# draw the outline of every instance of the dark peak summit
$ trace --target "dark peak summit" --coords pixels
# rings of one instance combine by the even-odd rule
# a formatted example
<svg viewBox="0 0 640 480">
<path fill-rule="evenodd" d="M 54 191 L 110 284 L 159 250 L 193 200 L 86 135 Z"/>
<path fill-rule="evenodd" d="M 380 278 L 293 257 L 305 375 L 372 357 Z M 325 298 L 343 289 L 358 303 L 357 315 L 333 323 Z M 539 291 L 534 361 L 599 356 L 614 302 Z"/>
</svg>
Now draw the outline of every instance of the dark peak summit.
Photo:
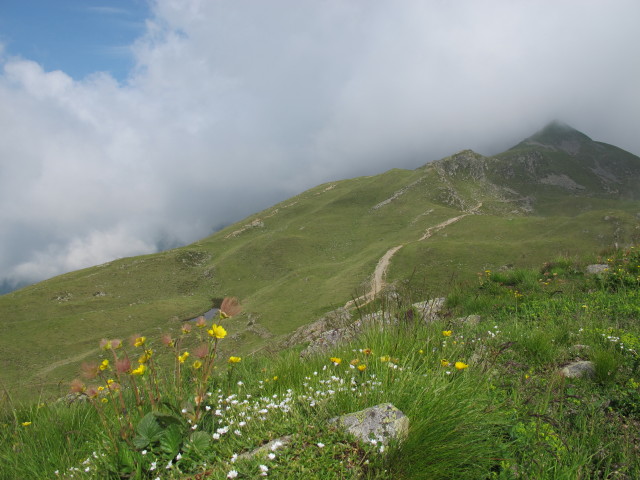
<svg viewBox="0 0 640 480">
<path fill-rule="evenodd" d="M 553 121 L 531 137 L 527 139 L 539 142 L 544 144 L 558 146 L 563 142 L 568 141 L 592 141 L 588 136 L 566 124 L 558 121 Z"/>
<path fill-rule="evenodd" d="M 537 142 L 545 145 L 558 146 L 562 145 L 565 142 L 590 142 L 592 141 L 590 137 L 566 124 L 558 121 L 555 121 L 550 123 L 541 130 L 525 140 L 527 142 Z"/>
<path fill-rule="evenodd" d="M 514 148 L 518 148 L 526 146 L 540 146 L 549 148 L 554 150 L 557 149 L 562 150 L 572 155 L 577 154 L 583 144 L 592 142 L 591 138 L 581 132 L 562 122 L 558 121 L 553 121 L 547 125 L 541 130 L 526 139 Z"/>
</svg>

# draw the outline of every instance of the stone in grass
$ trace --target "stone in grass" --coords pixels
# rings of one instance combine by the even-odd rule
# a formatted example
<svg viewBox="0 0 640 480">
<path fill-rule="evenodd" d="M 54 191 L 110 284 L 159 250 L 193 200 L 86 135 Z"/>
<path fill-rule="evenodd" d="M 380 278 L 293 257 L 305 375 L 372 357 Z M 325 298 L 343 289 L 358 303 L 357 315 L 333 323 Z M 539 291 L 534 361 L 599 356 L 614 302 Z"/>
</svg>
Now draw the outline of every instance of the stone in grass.
<svg viewBox="0 0 640 480">
<path fill-rule="evenodd" d="M 593 265 L 588 265 L 586 268 L 586 273 L 589 274 L 600 274 L 605 272 L 609 270 L 609 265 L 607 264 L 591 264 Z"/>
<path fill-rule="evenodd" d="M 436 298 L 423 302 L 415 303 L 412 305 L 417 311 L 421 319 L 426 323 L 430 323 L 439 319 L 439 314 L 442 310 L 445 304 L 446 298 L 442 297 L 440 298 Z"/>
<path fill-rule="evenodd" d="M 579 378 L 587 376 L 590 377 L 595 374 L 595 368 L 593 362 L 589 361 L 579 361 L 568 365 L 564 367 L 561 371 L 562 375 L 568 378 Z"/>
<path fill-rule="evenodd" d="M 288 435 L 271 441 L 268 443 L 250 452 L 242 454 L 237 458 L 242 459 L 251 459 L 257 457 L 266 457 L 269 453 L 274 452 L 290 443 L 292 439 L 292 435 Z"/>
<path fill-rule="evenodd" d="M 477 315 L 473 314 L 475 315 L 470 315 L 465 317 L 461 317 L 457 319 L 460 323 L 467 325 L 474 326 L 478 325 L 481 321 L 481 315 Z"/>
<path fill-rule="evenodd" d="M 405 439 L 408 433 L 409 425 L 409 418 L 402 412 L 390 403 L 384 403 L 356 412 L 329 419 L 329 423 L 334 423 L 346 430 L 360 440 L 365 442 L 369 442 L 373 440 L 384 445 L 388 444 L 389 440 L 396 439 L 401 440 Z"/>
</svg>

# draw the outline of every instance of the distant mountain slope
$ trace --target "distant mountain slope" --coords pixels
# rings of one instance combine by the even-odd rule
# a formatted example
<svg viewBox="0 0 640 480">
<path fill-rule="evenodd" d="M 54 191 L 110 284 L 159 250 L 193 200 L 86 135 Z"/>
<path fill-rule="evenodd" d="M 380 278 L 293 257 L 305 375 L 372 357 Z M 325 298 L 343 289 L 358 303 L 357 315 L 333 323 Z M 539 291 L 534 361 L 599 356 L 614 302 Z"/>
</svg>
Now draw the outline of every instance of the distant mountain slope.
<svg viewBox="0 0 640 480">
<path fill-rule="evenodd" d="M 150 335 L 179 327 L 181 321 L 199 315 L 226 294 L 241 297 L 246 313 L 228 326 L 235 341 L 229 343 L 234 352 L 246 353 L 274 343 L 279 337 L 372 290 L 372 276 L 380 260 L 393 249 L 382 277 L 387 285 L 411 280 L 412 287 L 433 295 L 445 293 L 453 280 L 473 279 L 478 271 L 509 265 L 532 266 L 556 254 L 571 254 L 609 248 L 617 244 L 640 243 L 640 158 L 615 147 L 594 141 L 566 125 L 554 123 L 505 152 L 489 158 L 468 150 L 412 170 L 393 169 L 379 175 L 332 182 L 314 188 L 252 216 L 192 245 L 162 253 L 120 260 L 63 275 L 0 297 L 0 380 L 14 392 L 19 382 L 33 389 L 45 384 L 50 389 L 73 375 L 83 355 L 94 350 L 101 337 L 125 337 L 138 331 Z"/>
</svg>

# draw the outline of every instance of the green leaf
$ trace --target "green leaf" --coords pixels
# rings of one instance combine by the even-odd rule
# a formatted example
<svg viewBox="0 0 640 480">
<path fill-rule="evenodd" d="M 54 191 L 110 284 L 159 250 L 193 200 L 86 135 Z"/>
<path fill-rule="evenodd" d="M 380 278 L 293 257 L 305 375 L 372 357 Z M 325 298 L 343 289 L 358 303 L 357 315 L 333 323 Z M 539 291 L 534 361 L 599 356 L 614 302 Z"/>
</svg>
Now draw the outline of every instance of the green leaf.
<svg viewBox="0 0 640 480">
<path fill-rule="evenodd" d="M 211 440 L 210 436 L 204 432 L 193 432 L 190 438 L 186 445 L 186 449 L 187 453 L 201 453 L 205 451 L 209 447 Z"/>
<path fill-rule="evenodd" d="M 177 425 L 172 425 L 164 431 L 163 435 L 160 439 L 160 447 L 163 452 L 168 454 L 173 457 L 179 452 L 183 439 L 182 429 Z"/>
<path fill-rule="evenodd" d="M 157 422 L 155 414 L 151 412 L 143 417 L 138 424 L 136 430 L 139 435 L 138 437 L 134 438 L 134 444 L 136 444 L 136 439 L 139 439 L 138 443 L 141 444 L 146 440 L 146 446 L 159 440 L 163 432 L 162 428 Z M 141 449 L 145 447 L 137 447 Z"/>
<path fill-rule="evenodd" d="M 140 450 L 141 450 L 149 446 L 150 442 L 147 438 L 139 435 L 138 435 L 133 438 L 133 443 L 136 448 Z"/>
<path fill-rule="evenodd" d="M 158 422 L 163 428 L 167 428 L 173 425 L 184 426 L 184 422 L 182 418 L 171 414 L 162 413 L 154 412 L 153 414 Z"/>
<path fill-rule="evenodd" d="M 136 463 L 131 450 L 122 449 L 118 451 L 117 459 L 118 465 L 117 470 L 119 474 L 128 474 L 135 470 Z"/>
</svg>

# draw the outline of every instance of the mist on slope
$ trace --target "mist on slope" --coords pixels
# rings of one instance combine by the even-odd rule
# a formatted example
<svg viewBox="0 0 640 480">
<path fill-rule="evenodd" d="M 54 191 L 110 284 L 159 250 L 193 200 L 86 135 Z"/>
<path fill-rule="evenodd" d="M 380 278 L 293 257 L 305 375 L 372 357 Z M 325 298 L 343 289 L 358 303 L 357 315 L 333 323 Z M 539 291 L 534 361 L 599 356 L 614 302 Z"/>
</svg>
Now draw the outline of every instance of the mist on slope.
<svg viewBox="0 0 640 480">
<path fill-rule="evenodd" d="M 357 2 L 296 0 L 217 2 L 156 0 L 144 35 L 130 47 L 137 63 L 124 84 L 101 72 L 75 79 L 60 71 L 46 71 L 32 60 L 0 54 L 0 225 L 0 279 L 5 289 L 90 265 L 191 242 L 245 216 L 325 181 L 379 173 L 390 168 L 413 168 L 468 147 L 484 154 L 498 153 L 530 135 L 552 119 L 560 119 L 594 138 L 640 154 L 640 91 L 640 31 L 636 26 L 640 5 L 632 0 L 612 2 L 582 1 L 519 3 L 504 1 L 472 2 Z"/>
</svg>

